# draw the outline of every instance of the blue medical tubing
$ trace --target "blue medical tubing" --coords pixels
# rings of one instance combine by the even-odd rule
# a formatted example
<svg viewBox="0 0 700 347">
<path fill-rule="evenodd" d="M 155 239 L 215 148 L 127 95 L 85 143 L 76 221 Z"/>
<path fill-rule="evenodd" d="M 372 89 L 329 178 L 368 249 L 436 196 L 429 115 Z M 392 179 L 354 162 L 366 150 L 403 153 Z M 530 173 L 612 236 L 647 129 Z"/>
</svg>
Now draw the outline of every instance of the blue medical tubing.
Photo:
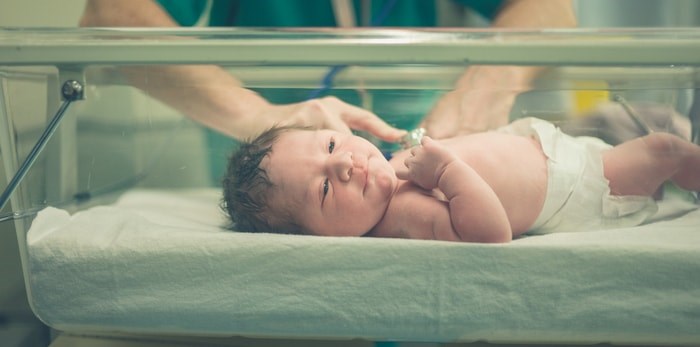
<svg viewBox="0 0 700 347">
<path fill-rule="evenodd" d="M 380 11 L 379 15 L 373 19 L 370 23 L 371 26 L 377 26 L 382 24 L 393 8 L 397 2 L 399 0 L 391 0 L 387 2 Z"/>
<path fill-rule="evenodd" d="M 343 69 L 348 65 L 337 65 L 332 67 L 331 67 L 321 81 L 321 86 L 314 90 L 309 93 L 307 99 L 313 99 L 319 97 L 323 93 L 331 89 L 335 76 Z M 370 22 L 370 26 L 378 26 L 382 24 L 388 16 L 393 8 L 399 0 L 388 0 L 384 5 L 377 16 Z"/>
<path fill-rule="evenodd" d="M 319 97 L 323 93 L 331 89 L 332 87 L 333 81 L 336 75 L 343 69 L 348 65 L 337 65 L 332 67 L 331 67 L 321 81 L 321 87 L 318 88 L 310 92 L 307 99 L 314 99 Z"/>
<path fill-rule="evenodd" d="M 2 210 L 15 190 L 26 175 L 28 171 L 34 164 L 38 156 L 42 151 L 54 133 L 61 121 L 69 105 L 74 101 L 82 98 L 83 92 L 83 87 L 78 81 L 70 80 L 64 83 L 61 90 L 64 100 L 40 137 L 5 189 L 0 197 L 0 210 Z"/>
</svg>

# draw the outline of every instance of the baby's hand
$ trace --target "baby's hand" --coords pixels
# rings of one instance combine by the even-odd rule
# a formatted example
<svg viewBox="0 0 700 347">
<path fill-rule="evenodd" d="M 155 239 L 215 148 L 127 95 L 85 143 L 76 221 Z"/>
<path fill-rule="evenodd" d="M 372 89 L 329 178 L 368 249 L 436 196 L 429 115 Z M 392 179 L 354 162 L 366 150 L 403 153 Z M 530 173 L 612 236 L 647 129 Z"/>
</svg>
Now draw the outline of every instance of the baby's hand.
<svg viewBox="0 0 700 347">
<path fill-rule="evenodd" d="M 459 158 L 441 144 L 424 135 L 421 142 L 421 146 L 414 147 L 410 150 L 411 156 L 405 159 L 404 163 L 407 169 L 397 171 L 397 176 L 401 179 L 409 180 L 425 189 L 430 190 L 436 188 L 441 177 L 447 166 L 455 160 Z"/>
</svg>

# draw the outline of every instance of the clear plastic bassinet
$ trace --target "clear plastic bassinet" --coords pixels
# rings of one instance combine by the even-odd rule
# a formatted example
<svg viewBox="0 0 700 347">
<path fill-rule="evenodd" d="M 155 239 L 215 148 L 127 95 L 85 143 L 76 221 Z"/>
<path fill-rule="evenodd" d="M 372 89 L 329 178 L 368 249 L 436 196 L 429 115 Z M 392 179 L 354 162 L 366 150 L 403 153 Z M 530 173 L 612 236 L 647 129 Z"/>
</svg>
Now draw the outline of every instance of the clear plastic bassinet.
<svg viewBox="0 0 700 347">
<path fill-rule="evenodd" d="M 406 329 L 381 328 L 381 311 L 356 327 L 331 312 L 348 313 L 339 307 L 319 315 L 303 311 L 288 321 L 313 318 L 312 322 L 329 322 L 320 331 L 303 324 L 297 329 L 271 323 L 271 329 L 243 324 L 251 317 L 276 323 L 281 317 L 248 312 L 226 324 L 198 326 L 190 320 L 154 321 L 150 325 L 130 326 L 127 312 L 110 313 L 111 317 L 72 319 L 53 314 L 42 299 L 47 289 L 44 284 L 38 293 L 34 277 L 41 267 L 31 261 L 27 234 L 37 213 L 49 206 L 73 213 L 97 206 L 109 206 L 126 193 L 136 190 L 192 191 L 217 188 L 226 158 L 237 142 L 210 131 L 131 85 L 122 74 L 124 68 L 155 69 L 163 66 L 216 64 L 239 78 L 244 85 L 279 103 L 303 100 L 318 87 L 330 68 L 342 66 L 328 94 L 370 109 L 395 126 L 413 129 L 441 95 L 450 91 L 463 69 L 475 65 L 539 66 L 545 70 L 530 89 L 519 96 L 510 119 L 533 116 L 547 119 L 579 135 L 606 137 L 607 122 L 619 120 L 642 134 L 649 119 L 661 119 L 661 130 L 681 132 L 698 143 L 700 127 L 699 93 L 700 29 L 643 30 L 448 31 L 442 30 L 277 30 L 249 29 L 154 30 L 132 29 L 23 30 L 3 29 L 0 35 L 0 149 L 5 205 L 0 214 L 3 229 L 16 230 L 29 300 L 37 316 L 54 329 L 73 331 L 224 335 L 316 337 L 438 341 L 509 340 L 502 332 L 491 334 L 484 330 L 458 333 L 450 326 L 414 330 L 413 325 L 427 317 L 385 314 Z M 635 332 L 597 333 L 592 322 L 591 334 L 568 335 L 566 331 L 538 335 L 545 341 L 600 342 L 635 342 Z M 699 339 L 682 325 L 659 332 L 660 340 L 684 343 Z M 124 289 L 117 282 L 89 284 L 91 291 L 114 292 L 116 302 Z M 369 297 L 372 304 L 403 305 L 383 297 Z M 513 333 L 513 339 L 532 340 L 524 329 Z M 697 255 L 687 264 L 686 272 L 697 268 Z M 640 337 L 642 342 L 655 342 L 653 334 Z M 421 246 L 409 243 L 396 254 Z M 684 284 L 697 291 L 697 280 Z M 80 249 L 81 244 L 66 244 L 67 249 Z M 391 151 L 390 144 L 376 143 Z M 474 252 L 489 252 L 488 248 L 479 248 Z M 569 253 L 564 247 L 558 257 Z M 333 302 L 341 306 L 342 296 Z M 200 86 L 181 86 L 195 90 Z M 369 247 L 366 243 L 350 247 Z"/>
</svg>

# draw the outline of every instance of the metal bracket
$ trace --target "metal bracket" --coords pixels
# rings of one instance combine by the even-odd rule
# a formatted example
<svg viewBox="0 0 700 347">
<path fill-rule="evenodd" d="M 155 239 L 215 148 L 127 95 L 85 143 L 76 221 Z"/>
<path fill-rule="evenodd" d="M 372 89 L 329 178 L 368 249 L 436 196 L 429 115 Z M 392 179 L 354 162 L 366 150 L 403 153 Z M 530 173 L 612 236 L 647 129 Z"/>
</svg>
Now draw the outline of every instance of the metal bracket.
<svg viewBox="0 0 700 347">
<path fill-rule="evenodd" d="M 70 101 L 83 100 L 85 97 L 84 89 L 87 85 L 85 79 L 84 69 L 80 67 L 61 65 L 63 66 L 58 66 L 59 72 L 59 81 L 65 81 L 61 87 L 61 96 L 63 101 Z"/>
<path fill-rule="evenodd" d="M 57 111 L 48 124 L 32 149 L 26 158 L 8 184 L 0 196 L 0 211 L 5 206 L 12 194 L 16 189 L 36 160 L 58 127 L 69 105 L 76 100 L 82 99 L 84 95 L 83 90 L 83 85 L 79 82 L 75 80 L 66 80 L 61 87 L 61 93 L 64 100 Z"/>
<path fill-rule="evenodd" d="M 84 93 L 83 84 L 75 80 L 68 80 L 64 82 L 61 88 L 61 94 L 64 101 L 69 101 L 84 100 Z"/>
</svg>

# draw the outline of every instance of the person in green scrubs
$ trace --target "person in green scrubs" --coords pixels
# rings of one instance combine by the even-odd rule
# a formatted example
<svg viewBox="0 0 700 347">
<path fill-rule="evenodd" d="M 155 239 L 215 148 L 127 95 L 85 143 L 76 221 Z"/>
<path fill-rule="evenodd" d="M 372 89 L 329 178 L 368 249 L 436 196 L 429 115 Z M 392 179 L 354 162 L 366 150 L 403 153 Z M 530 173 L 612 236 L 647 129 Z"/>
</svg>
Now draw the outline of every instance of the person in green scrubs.
<svg viewBox="0 0 700 347">
<path fill-rule="evenodd" d="M 120 69 L 132 84 L 213 130 L 208 132 L 208 152 L 212 181 L 220 181 L 227 156 L 237 144 L 236 139 L 248 139 L 276 124 L 298 124 L 349 132 L 354 130 L 363 132 L 387 154 L 398 148 L 397 142 L 406 132 L 420 125 L 434 138 L 442 138 L 494 128 L 506 124 L 517 94 L 528 89 L 530 82 L 538 72 L 537 68 L 508 66 L 471 66 L 458 78 L 452 91 L 418 90 L 371 90 L 372 109 L 363 108 L 362 97 L 356 91 L 328 89 L 310 97 L 307 90 L 253 90 L 246 88 L 237 78 L 218 66 L 164 65 L 145 68 L 126 68 Z M 571 0 L 246 0 L 88 0 L 80 24 L 86 26 L 174 27 L 178 26 L 257 27 L 346 27 L 350 26 L 425 27 L 464 25 L 445 15 L 456 13 L 467 7 L 487 19 L 492 27 L 535 28 L 576 26 Z M 342 15 L 338 3 L 344 3 L 346 16 Z"/>
<path fill-rule="evenodd" d="M 334 6 L 331 0 L 242 0 L 237 1 L 221 0 L 158 0 L 157 3 L 164 8 L 173 19 L 181 26 L 195 26 L 205 11 L 209 12 L 207 25 L 218 27 L 238 26 L 243 27 L 336 27 L 340 26 L 334 14 Z M 370 1 L 350 0 L 354 9 L 355 21 L 360 26 L 404 27 L 434 27 L 438 25 L 438 11 L 435 0 L 374 0 Z M 499 0 L 448 0 L 461 5 L 469 7 L 485 17 L 493 19 L 505 1 Z M 371 17 L 376 18 L 385 9 L 389 12 L 380 23 L 364 23 L 362 16 L 367 9 Z"/>
<path fill-rule="evenodd" d="M 192 0 L 187 1 L 175 0 L 158 0 L 158 2 L 179 25 L 186 27 L 204 25 L 215 27 L 347 27 L 335 14 L 336 10 L 332 0 L 264 0 L 260 1 Z M 255 91 L 269 101 L 278 104 L 287 104 L 303 101 L 311 95 L 322 96 L 333 96 L 353 105 L 361 106 L 378 115 L 386 122 L 395 127 L 402 129 L 415 129 L 444 91 L 433 90 L 393 89 L 358 91 L 346 89 L 334 89 L 323 86 L 309 94 L 307 89 L 256 89 Z M 352 6 L 352 26 L 412 27 L 417 28 L 439 26 L 440 17 L 439 11 L 434 0 L 376 0 L 370 1 L 348 0 L 347 4 Z M 499 0 L 485 1 L 464 0 L 451 2 L 453 6 L 470 7 L 485 19 L 493 19 L 504 2 Z M 382 142 L 377 144 L 385 150 L 389 150 L 397 146 Z M 323 79 L 319 76 L 319 86 Z"/>
<path fill-rule="evenodd" d="M 295 123 L 346 131 L 352 129 L 364 131 L 382 140 L 396 142 L 405 132 L 388 125 L 372 112 L 350 104 L 336 97 L 322 97 L 285 103 L 273 103 L 254 91 L 244 88 L 236 78 L 217 66 L 166 66 L 159 69 L 133 69 L 125 73 L 132 83 L 200 122 L 225 135 L 239 139 L 248 138 L 276 123 Z M 334 14 L 334 0 L 240 0 L 236 1 L 214 0 L 89 0 L 80 22 L 81 26 L 108 26 L 169 27 L 201 24 L 213 26 L 296 27 L 335 27 L 339 25 Z M 534 67 L 492 66 L 471 66 L 458 78 L 453 90 L 442 95 L 428 113 L 422 124 L 431 137 L 440 138 L 489 129 L 507 123 L 508 115 L 518 93 L 526 89 L 539 70 Z M 438 6 L 446 4 L 468 6 L 491 20 L 490 25 L 495 28 L 529 28 L 572 27 L 577 25 L 571 0 L 509 0 L 505 1 L 483 0 L 354 0 L 349 2 L 354 9 L 356 23 L 394 27 L 432 27 L 438 24 Z M 381 24 L 365 18 L 376 18 L 382 14 Z M 187 89 L 181 86 L 200 86 Z"/>
</svg>

